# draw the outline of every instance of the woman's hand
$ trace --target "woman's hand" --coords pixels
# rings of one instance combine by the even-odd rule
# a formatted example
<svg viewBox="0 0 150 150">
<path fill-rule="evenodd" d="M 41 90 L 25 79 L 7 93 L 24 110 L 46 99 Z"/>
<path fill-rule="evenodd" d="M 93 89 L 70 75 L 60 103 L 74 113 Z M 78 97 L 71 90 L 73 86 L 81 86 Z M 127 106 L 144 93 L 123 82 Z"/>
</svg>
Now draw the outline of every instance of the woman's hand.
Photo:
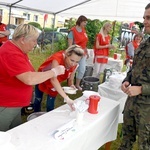
<svg viewBox="0 0 150 150">
<path fill-rule="evenodd" d="M 116 49 L 116 47 L 114 45 L 110 44 L 108 46 L 109 49 Z"/>
<path fill-rule="evenodd" d="M 76 85 L 71 85 L 70 87 L 74 89 L 78 89 L 74 86 Z"/>
<path fill-rule="evenodd" d="M 74 101 L 67 96 L 67 97 L 64 98 L 64 102 L 65 102 L 70 106 L 72 110 L 75 110 L 74 103 Z"/>
</svg>

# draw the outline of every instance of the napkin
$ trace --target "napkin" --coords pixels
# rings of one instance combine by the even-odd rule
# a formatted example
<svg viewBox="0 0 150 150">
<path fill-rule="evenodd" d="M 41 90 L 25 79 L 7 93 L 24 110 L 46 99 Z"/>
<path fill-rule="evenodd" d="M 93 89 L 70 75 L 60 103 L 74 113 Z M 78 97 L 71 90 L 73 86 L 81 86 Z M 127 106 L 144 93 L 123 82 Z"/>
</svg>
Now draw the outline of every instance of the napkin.
<svg viewBox="0 0 150 150">
<path fill-rule="evenodd" d="M 75 125 L 76 121 L 75 123 L 76 120 L 74 119 L 72 120 L 61 127 L 56 130 L 54 134 L 54 138 L 57 140 L 64 140 L 76 133 L 77 129 L 77 126 Z"/>
<path fill-rule="evenodd" d="M 89 106 L 86 102 L 82 100 L 78 100 L 78 101 L 74 103 L 74 104 L 76 111 L 81 113 L 86 111 L 87 110 Z"/>
</svg>

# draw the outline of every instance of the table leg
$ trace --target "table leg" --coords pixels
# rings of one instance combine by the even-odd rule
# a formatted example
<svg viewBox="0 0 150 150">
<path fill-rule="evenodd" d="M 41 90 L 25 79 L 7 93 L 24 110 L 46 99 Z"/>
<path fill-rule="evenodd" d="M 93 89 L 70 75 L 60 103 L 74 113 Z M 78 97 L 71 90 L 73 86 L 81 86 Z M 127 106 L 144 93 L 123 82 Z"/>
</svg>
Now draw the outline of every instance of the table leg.
<svg viewBox="0 0 150 150">
<path fill-rule="evenodd" d="M 110 150 L 111 142 L 107 142 L 105 145 L 105 150 Z"/>
</svg>

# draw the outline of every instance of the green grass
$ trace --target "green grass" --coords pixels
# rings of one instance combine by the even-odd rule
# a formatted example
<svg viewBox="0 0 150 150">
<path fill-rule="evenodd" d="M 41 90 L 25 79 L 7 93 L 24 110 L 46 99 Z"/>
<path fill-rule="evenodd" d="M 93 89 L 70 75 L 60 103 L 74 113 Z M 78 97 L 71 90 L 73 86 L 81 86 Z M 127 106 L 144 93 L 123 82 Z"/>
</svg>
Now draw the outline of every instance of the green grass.
<svg viewBox="0 0 150 150">
<path fill-rule="evenodd" d="M 36 71 L 38 68 L 52 52 L 49 49 L 49 47 L 47 48 L 43 51 L 39 50 L 41 49 L 36 49 L 32 52 L 29 55 L 29 57 Z M 121 130 L 122 126 L 122 124 L 119 124 L 118 127 L 118 131 L 117 138 L 116 140 L 112 142 L 111 146 L 111 150 L 117 150 L 117 149 L 119 146 L 121 142 L 122 138 Z M 56 108 L 64 104 L 64 103 L 61 96 L 59 94 L 56 98 L 55 107 Z M 79 90 L 76 95 L 70 95 L 68 96 L 72 99 L 75 99 L 81 96 L 82 94 Z M 46 105 L 46 96 L 45 94 L 43 99 L 42 106 L 42 111 L 45 111 Z M 23 115 L 22 117 L 24 121 L 25 123 L 26 121 L 26 119 L 28 115 Z M 123 51 L 122 53 L 122 59 L 126 58 L 125 57 L 125 53 Z M 105 146 L 102 146 L 102 147 L 98 149 L 101 150 L 105 150 Z M 137 145 L 136 143 L 133 150 L 137 150 Z M 67 83 L 65 82 L 63 82 L 62 85 L 63 86 L 67 85 Z M 112 50 L 110 56 L 113 57 L 113 52 Z M 125 65 L 123 68 L 123 71 L 125 71 Z"/>
</svg>

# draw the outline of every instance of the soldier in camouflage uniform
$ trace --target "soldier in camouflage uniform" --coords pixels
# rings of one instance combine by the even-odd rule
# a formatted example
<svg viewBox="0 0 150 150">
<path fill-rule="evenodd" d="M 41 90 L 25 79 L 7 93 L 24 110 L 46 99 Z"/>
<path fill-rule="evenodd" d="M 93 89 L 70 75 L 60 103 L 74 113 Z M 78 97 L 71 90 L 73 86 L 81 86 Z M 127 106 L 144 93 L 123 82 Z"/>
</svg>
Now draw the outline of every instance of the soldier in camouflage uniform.
<svg viewBox="0 0 150 150">
<path fill-rule="evenodd" d="M 136 135 L 138 138 L 138 149 L 141 150 L 150 150 L 150 36 L 146 41 L 141 43 L 139 47 L 135 52 L 135 57 L 134 57 L 132 69 L 128 72 L 127 76 L 124 80 L 121 88 L 128 96 L 125 106 L 124 111 L 123 137 L 121 145 L 119 149 L 117 150 L 131 150 L 134 142 L 136 141 Z M 145 33 L 150 34 L 150 2 L 145 8 L 144 17 L 143 15 L 144 21 Z"/>
</svg>

